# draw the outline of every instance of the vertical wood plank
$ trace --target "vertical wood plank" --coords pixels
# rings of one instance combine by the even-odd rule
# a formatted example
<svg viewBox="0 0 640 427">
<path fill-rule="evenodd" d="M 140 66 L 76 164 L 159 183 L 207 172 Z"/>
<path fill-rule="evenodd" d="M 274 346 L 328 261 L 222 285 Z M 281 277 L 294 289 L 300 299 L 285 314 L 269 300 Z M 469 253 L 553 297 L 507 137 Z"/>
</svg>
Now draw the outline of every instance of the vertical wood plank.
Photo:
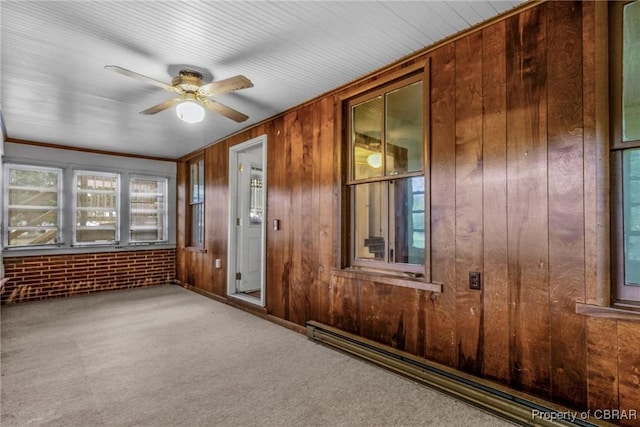
<svg viewBox="0 0 640 427">
<path fill-rule="evenodd" d="M 587 343 L 588 367 L 587 375 L 588 379 L 588 408 L 593 411 L 600 409 L 618 408 L 619 404 L 618 377 L 618 347 L 617 322 L 613 320 L 592 317 L 587 319 L 588 338 Z"/>
<path fill-rule="evenodd" d="M 638 417 L 640 397 L 640 350 L 640 324 L 618 321 L 618 340 L 619 352 L 618 356 L 619 374 L 619 409 L 626 411 L 636 410 L 636 416 L 632 419 L 621 419 L 619 423 L 623 426 L 636 426 L 640 425 L 640 421 Z"/>
<path fill-rule="evenodd" d="M 201 258 L 200 254 L 192 251 L 186 251 L 186 283 L 202 290 L 202 270 L 200 262 Z"/>
<path fill-rule="evenodd" d="M 330 272 L 332 267 L 337 266 L 337 240 L 338 232 L 336 220 L 338 213 L 337 194 L 334 190 L 338 184 L 335 179 L 335 171 L 337 167 L 335 152 L 336 148 L 334 140 L 334 117 L 335 105 L 332 97 L 326 97 L 319 104 L 320 113 L 317 124 L 319 131 L 316 155 L 318 159 L 318 180 L 316 187 L 319 193 L 316 220 L 318 232 L 317 236 L 318 242 L 318 263 L 316 280 L 317 288 L 317 306 L 316 320 L 325 323 L 329 322 L 330 298 Z"/>
<path fill-rule="evenodd" d="M 361 280 L 361 311 L 362 323 L 361 332 L 362 336 L 395 348 L 415 354 L 417 350 L 417 331 L 419 290 L 378 283 L 371 281 Z"/>
<path fill-rule="evenodd" d="M 319 194 L 318 190 L 319 172 L 318 140 L 319 136 L 319 115 L 318 102 L 301 108 L 302 153 L 301 188 L 301 227 L 296 230 L 301 239 L 301 250 L 300 283 L 305 295 L 304 316 L 297 322 L 303 325 L 308 320 L 317 318 L 317 276 L 319 260 L 318 255 L 318 224 Z"/>
<path fill-rule="evenodd" d="M 292 168 L 294 161 L 292 157 L 291 123 L 295 120 L 296 114 L 286 114 L 283 120 L 284 143 L 284 151 L 285 159 L 284 166 L 285 174 L 283 186 L 282 211 L 283 212 L 281 226 L 284 241 L 282 243 L 284 255 L 282 259 L 283 270 L 281 279 L 283 292 L 282 296 L 284 315 L 284 320 L 290 320 L 291 316 L 291 281 L 294 274 L 293 269 L 293 252 L 292 235 L 295 231 L 295 225 L 292 220 L 292 209 L 293 193 L 291 182 L 293 177 Z"/>
<path fill-rule="evenodd" d="M 583 158 L 583 121 L 582 42 L 581 2 L 549 2 L 547 9 L 548 90 L 553 96 L 548 97 L 548 143 L 549 267 L 551 343 L 551 396 L 554 401 L 582 409 L 586 409 L 586 332 L 585 317 L 575 314 L 575 301 L 585 301 L 584 203 Z"/>
<path fill-rule="evenodd" d="M 427 335 L 427 312 L 428 308 L 427 303 L 428 299 L 431 295 L 431 292 L 424 292 L 420 291 L 418 295 L 417 325 L 416 344 L 416 355 L 427 359 L 426 349 Z"/>
<path fill-rule="evenodd" d="M 582 31 L 583 37 L 583 86 L 584 168 L 585 196 L 585 263 L 586 303 L 598 305 L 610 305 L 609 283 L 611 279 L 610 275 L 609 204 L 609 156 L 608 147 L 609 143 L 608 60 L 608 2 L 586 1 L 582 3 L 583 13 Z"/>
<path fill-rule="evenodd" d="M 434 51 L 431 60 L 432 71 L 431 88 L 431 189 L 431 261 L 432 281 L 443 284 L 443 292 L 439 294 L 432 294 L 428 302 L 426 354 L 431 359 L 450 366 L 457 366 L 456 335 L 456 320 L 455 241 L 455 78 L 455 53 L 454 44 L 449 44 Z"/>
<path fill-rule="evenodd" d="M 186 258 L 184 249 L 186 245 L 185 239 L 186 233 L 186 194 L 188 185 L 187 183 L 188 169 L 185 161 L 181 161 L 177 163 L 177 176 L 176 183 L 177 187 L 176 196 L 176 247 L 176 279 L 182 282 L 186 282 Z"/>
<path fill-rule="evenodd" d="M 210 278 L 211 285 L 205 283 L 203 289 L 221 296 L 226 295 L 226 291 L 228 264 L 227 248 L 228 236 L 228 193 L 228 179 L 229 169 L 228 164 L 229 158 L 227 142 L 222 142 L 209 147 L 205 152 L 205 163 L 206 167 L 205 188 L 207 205 L 204 210 L 207 216 L 206 228 L 207 238 L 207 251 L 206 258 L 202 267 L 205 272 L 205 278 Z M 221 269 L 214 268 L 215 259 L 221 259 Z"/>
<path fill-rule="evenodd" d="M 510 326 L 510 383 L 512 387 L 548 397 L 550 390 L 550 338 L 548 267 L 547 161 L 546 120 L 546 92 L 545 11 L 546 3 L 508 19 L 507 25 L 507 153 L 508 191 L 507 195 L 508 217 L 508 250 L 510 297 L 509 304 Z"/>
<path fill-rule="evenodd" d="M 289 320 L 294 323 L 303 324 L 305 320 L 309 302 L 306 295 L 305 286 L 302 280 L 302 273 L 301 269 L 303 257 L 302 238 L 307 229 L 306 224 L 303 220 L 302 212 L 303 206 L 303 160 L 304 142 L 302 132 L 302 124 L 301 111 L 297 110 L 285 116 L 286 136 L 290 146 L 290 164 L 287 165 L 289 170 L 288 183 L 290 194 L 290 203 L 287 221 L 290 225 L 288 234 L 290 251 L 289 256 L 288 279 L 289 297 L 288 301 L 289 307 Z"/>
<path fill-rule="evenodd" d="M 332 275 L 330 286 L 331 297 L 330 302 L 330 325 L 343 330 L 359 335 L 362 329 L 361 314 L 360 280 L 356 279 L 348 279 L 342 276 Z"/>
<path fill-rule="evenodd" d="M 502 21 L 483 30 L 483 174 L 483 198 L 485 202 L 483 211 L 484 247 L 483 315 L 484 321 L 483 374 L 488 378 L 502 382 L 509 382 L 509 319 L 507 302 L 509 298 L 507 256 L 507 180 L 506 157 L 506 77 L 505 22 Z"/>
<path fill-rule="evenodd" d="M 582 40 L 583 46 L 583 117 L 584 157 L 584 184 L 585 210 L 584 215 L 585 233 L 585 303 L 597 303 L 597 250 L 597 221 L 596 217 L 597 207 L 597 170 L 596 131 L 595 69 L 595 2 L 589 1 L 583 4 Z"/>
<path fill-rule="evenodd" d="M 287 190 L 285 186 L 286 182 L 286 169 L 287 155 L 285 147 L 286 143 L 284 136 L 284 121 L 281 117 L 273 122 L 272 131 L 268 134 L 267 157 L 267 234 L 266 257 L 267 262 L 266 301 L 266 306 L 268 313 L 280 318 L 286 319 L 285 308 L 285 302 L 286 286 L 283 280 L 287 244 L 288 240 L 283 229 L 286 225 L 283 219 L 287 211 L 285 204 Z M 272 223 L 277 219 L 280 223 L 280 230 L 273 230 Z"/>
<path fill-rule="evenodd" d="M 457 359 L 459 369 L 477 375 L 481 375 L 484 339 L 482 291 L 469 289 L 469 271 L 482 272 L 483 268 L 483 191 L 483 168 L 482 145 L 483 134 L 482 119 L 482 32 L 476 32 L 455 42 L 455 61 L 456 65 L 455 80 L 455 133 L 456 137 L 455 158 L 455 186 L 456 298 L 456 315 Z"/>
</svg>

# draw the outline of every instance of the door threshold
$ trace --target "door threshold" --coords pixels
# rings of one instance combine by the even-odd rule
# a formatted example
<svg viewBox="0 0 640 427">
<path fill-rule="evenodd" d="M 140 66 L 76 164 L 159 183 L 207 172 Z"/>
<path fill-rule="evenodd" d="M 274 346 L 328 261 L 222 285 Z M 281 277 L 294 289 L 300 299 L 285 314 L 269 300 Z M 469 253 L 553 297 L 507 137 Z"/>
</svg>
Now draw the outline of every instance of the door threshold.
<svg viewBox="0 0 640 427">
<path fill-rule="evenodd" d="M 228 297 L 244 301 L 245 302 L 261 307 L 263 307 L 262 302 L 261 304 L 261 299 L 240 293 L 236 293 L 234 294 L 228 294 Z"/>
</svg>

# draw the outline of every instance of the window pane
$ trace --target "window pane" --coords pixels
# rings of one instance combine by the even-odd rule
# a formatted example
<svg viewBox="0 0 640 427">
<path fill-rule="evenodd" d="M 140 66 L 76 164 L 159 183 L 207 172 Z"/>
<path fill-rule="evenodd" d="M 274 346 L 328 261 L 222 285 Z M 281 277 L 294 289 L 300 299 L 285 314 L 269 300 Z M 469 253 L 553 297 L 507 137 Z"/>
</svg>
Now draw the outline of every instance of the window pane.
<svg viewBox="0 0 640 427">
<path fill-rule="evenodd" d="M 190 182 L 191 186 L 190 191 L 190 202 L 192 203 L 197 202 L 198 198 L 197 199 L 198 189 L 198 170 L 197 163 L 190 164 Z"/>
<path fill-rule="evenodd" d="M 166 179 L 154 178 L 132 178 L 130 182 L 130 241 L 135 242 L 149 242 L 166 240 L 166 224 L 167 206 L 165 200 Z"/>
<path fill-rule="evenodd" d="M 60 243 L 60 210 L 59 206 L 61 179 L 61 170 L 55 169 L 7 165 L 8 177 L 7 181 L 8 204 L 6 212 L 7 216 L 7 246 L 43 245 Z"/>
<path fill-rule="evenodd" d="M 393 232 L 392 238 L 394 258 L 390 261 L 397 263 L 414 264 L 421 265 L 425 264 L 425 221 L 424 198 L 424 177 L 415 177 L 394 180 L 390 182 L 390 200 L 389 207 L 390 227 Z"/>
<path fill-rule="evenodd" d="M 203 238 L 204 234 L 204 204 L 199 203 L 191 206 L 191 211 L 192 215 L 191 220 L 192 229 L 191 238 L 191 246 L 197 246 L 202 245 L 204 240 Z"/>
<path fill-rule="evenodd" d="M 199 160 L 198 163 L 198 196 L 197 200 L 200 202 L 204 202 L 204 184 L 205 180 L 204 179 L 204 160 Z"/>
<path fill-rule="evenodd" d="M 383 114 L 382 116 L 383 102 L 382 97 L 378 96 L 361 104 L 357 105 L 352 108 L 352 135 L 351 135 L 353 151 L 353 178 L 357 180 L 366 178 L 382 176 L 382 146 Z"/>
<path fill-rule="evenodd" d="M 424 199 L 425 201 L 424 189 L 419 189 L 418 190 L 417 185 L 413 187 L 414 192 L 413 195 L 413 209 L 418 210 L 424 211 Z"/>
<path fill-rule="evenodd" d="M 106 174 L 87 172 L 76 172 L 75 239 L 77 243 L 113 242 L 118 240 L 118 202 L 118 174 Z"/>
<path fill-rule="evenodd" d="M 249 216 L 251 224 L 262 224 L 263 220 L 263 180 L 262 169 L 259 169 L 252 166 L 251 169 L 250 196 L 250 211 Z"/>
<path fill-rule="evenodd" d="M 200 161 L 191 164 L 190 168 L 191 196 L 190 194 L 191 203 L 198 203 L 204 201 L 204 160 L 198 160 Z"/>
<path fill-rule="evenodd" d="M 190 217 L 189 230 L 187 230 L 188 246 L 202 246 L 204 239 L 204 181 L 204 159 L 200 158 L 190 163 L 190 180 L 189 184 L 190 192 L 190 201 L 188 214 Z"/>
<path fill-rule="evenodd" d="M 422 82 L 417 82 L 387 94 L 386 111 L 386 155 L 387 159 L 386 168 L 387 175 L 409 172 L 422 171 L 423 167 L 423 109 Z"/>
<path fill-rule="evenodd" d="M 415 229 L 420 230 L 424 230 L 424 211 L 418 212 L 413 211 L 412 214 L 412 224 L 414 231 Z"/>
<path fill-rule="evenodd" d="M 624 7 L 623 30 L 623 74 L 622 78 L 623 82 L 623 121 L 622 125 L 623 131 L 623 141 L 629 141 L 640 140 L 640 2 L 636 1 L 628 4 Z"/>
<path fill-rule="evenodd" d="M 625 258 L 625 285 L 633 285 L 640 286 L 640 148 L 636 149 L 626 150 L 623 154 L 623 180 L 624 202 L 624 236 Z"/>
<path fill-rule="evenodd" d="M 362 259 L 377 260 L 382 261 L 386 259 L 386 248 L 385 244 L 386 226 L 386 203 L 387 205 L 385 190 L 387 182 L 377 182 L 373 183 L 356 185 L 354 188 L 354 212 L 355 258 Z"/>
</svg>

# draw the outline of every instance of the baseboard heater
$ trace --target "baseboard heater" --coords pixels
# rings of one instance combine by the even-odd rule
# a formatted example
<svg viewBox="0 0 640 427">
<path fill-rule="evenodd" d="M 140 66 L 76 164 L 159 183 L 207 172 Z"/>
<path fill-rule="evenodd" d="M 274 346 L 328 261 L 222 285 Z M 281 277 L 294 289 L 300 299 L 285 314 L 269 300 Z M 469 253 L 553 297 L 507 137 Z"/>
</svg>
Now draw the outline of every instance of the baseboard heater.
<svg viewBox="0 0 640 427">
<path fill-rule="evenodd" d="M 305 324 L 309 339 L 347 353 L 389 370 L 475 406 L 480 409 L 504 419 L 521 425 L 546 426 L 612 426 L 612 424 L 588 417 L 586 413 L 571 410 L 508 388 L 492 382 L 468 375 L 445 366 L 412 355 L 367 339 L 315 321 L 310 321 Z"/>
</svg>

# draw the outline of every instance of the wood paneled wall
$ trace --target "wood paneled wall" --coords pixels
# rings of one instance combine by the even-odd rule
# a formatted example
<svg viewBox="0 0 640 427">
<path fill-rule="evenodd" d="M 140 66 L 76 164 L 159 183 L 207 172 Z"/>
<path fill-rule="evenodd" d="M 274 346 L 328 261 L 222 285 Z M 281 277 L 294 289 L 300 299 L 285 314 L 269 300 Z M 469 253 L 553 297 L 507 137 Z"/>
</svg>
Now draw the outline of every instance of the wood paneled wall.
<svg viewBox="0 0 640 427">
<path fill-rule="evenodd" d="M 342 177 L 340 91 L 309 103 L 206 149 L 206 252 L 190 252 L 184 245 L 185 166 L 179 167 L 179 239 L 176 276 L 183 282 L 224 299 L 226 283 L 228 147 L 265 133 L 268 140 L 267 222 L 280 219 L 281 230 L 267 232 L 267 313 L 302 326 L 307 320 L 317 320 L 573 408 L 640 410 L 640 323 L 593 318 L 575 314 L 575 302 L 603 302 L 608 289 L 607 254 L 601 239 L 606 235 L 607 161 L 602 130 L 607 128 L 599 95 L 603 63 L 597 56 L 598 34 L 605 33 L 606 9 L 593 2 L 543 2 L 436 48 L 341 91 L 348 91 L 400 70 L 410 62 L 430 60 L 430 95 L 431 281 L 442 284 L 442 293 L 399 287 L 339 271 L 344 227 L 341 223 Z M 468 271 L 480 271 L 483 276 L 483 291 L 469 290 Z M 216 258 L 223 259 L 223 269 L 212 268 Z M 638 420 L 622 420 L 622 424 L 637 425 Z"/>
</svg>

